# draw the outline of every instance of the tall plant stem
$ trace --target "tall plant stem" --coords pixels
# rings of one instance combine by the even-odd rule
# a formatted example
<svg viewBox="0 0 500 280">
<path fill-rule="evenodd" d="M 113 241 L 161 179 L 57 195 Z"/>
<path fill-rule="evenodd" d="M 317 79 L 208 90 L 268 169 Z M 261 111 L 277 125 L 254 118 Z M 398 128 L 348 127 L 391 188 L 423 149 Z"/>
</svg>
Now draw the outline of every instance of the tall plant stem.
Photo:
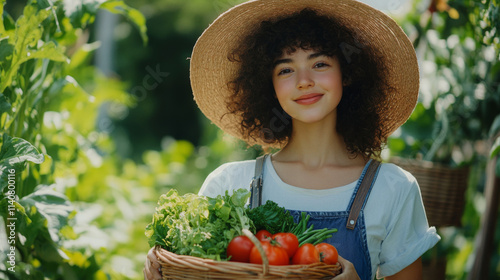
<svg viewBox="0 0 500 280">
<path fill-rule="evenodd" d="M 441 121 L 442 127 L 438 135 L 432 145 L 428 153 L 425 154 L 424 160 L 430 161 L 434 160 L 435 156 L 435 155 L 440 147 L 442 146 L 446 139 L 448 133 L 449 127 L 449 123 L 447 115 L 445 110 L 444 109 L 441 115 Z"/>
</svg>

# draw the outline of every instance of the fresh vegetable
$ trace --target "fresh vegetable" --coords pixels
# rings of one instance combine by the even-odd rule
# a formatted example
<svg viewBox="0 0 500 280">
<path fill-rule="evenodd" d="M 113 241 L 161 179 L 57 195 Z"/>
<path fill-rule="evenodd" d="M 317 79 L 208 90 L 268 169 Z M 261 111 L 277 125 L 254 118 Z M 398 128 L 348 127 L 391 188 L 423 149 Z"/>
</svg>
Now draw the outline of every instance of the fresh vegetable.
<svg viewBox="0 0 500 280">
<path fill-rule="evenodd" d="M 227 256 L 230 261 L 245 262 L 249 262 L 250 258 L 250 254 L 252 249 L 254 246 L 253 242 L 246 236 L 242 235 L 243 236 L 237 236 L 232 239 L 229 244 L 227 248 Z"/>
<path fill-rule="evenodd" d="M 299 247 L 307 243 L 311 243 L 314 245 L 318 244 L 327 239 L 333 236 L 333 233 L 337 232 L 337 228 L 330 229 L 326 228 L 322 229 L 314 229 L 314 225 L 307 226 L 310 216 L 303 212 L 302 211 L 300 221 L 295 226 L 290 229 L 290 232 L 296 235 L 299 240 Z"/>
<path fill-rule="evenodd" d="M 293 234 L 291 233 L 277 233 L 273 235 L 272 236 L 272 240 L 280 244 L 280 245 L 287 253 L 290 258 L 293 257 L 297 250 L 298 250 L 299 244 L 298 238 Z"/>
<path fill-rule="evenodd" d="M 145 234 L 149 239 L 149 246 L 159 245 L 174 253 L 218 260 L 225 260 L 227 247 L 231 240 L 236 236 L 242 235 L 242 229 L 249 229 L 255 233 L 252 221 L 245 214 L 245 205 L 251 193 L 244 189 L 235 190 L 231 196 L 227 193 L 223 196 L 212 198 L 191 194 L 179 196 L 176 190 L 171 189 L 167 194 L 160 196 L 152 222 L 147 226 Z"/>
<path fill-rule="evenodd" d="M 338 260 L 338 254 L 337 250 L 333 245 L 326 243 L 322 243 L 315 245 L 315 246 L 318 251 L 320 255 L 320 261 L 323 262 L 327 264 L 336 264 Z"/>
<path fill-rule="evenodd" d="M 327 243 L 322 243 L 315 245 L 308 243 L 298 247 L 298 239 L 293 233 L 276 233 L 270 238 L 265 237 L 266 231 L 261 229 L 258 234 L 254 235 L 248 229 L 243 229 L 246 238 L 244 242 L 251 242 L 254 244 L 259 244 L 262 246 L 251 246 L 250 244 L 244 245 L 241 236 L 235 237 L 230 243 L 228 250 L 228 257 L 232 255 L 238 259 L 230 259 L 245 262 L 247 257 L 250 263 L 263 264 L 262 256 L 266 255 L 269 265 L 299 264 L 303 265 L 321 262 L 328 264 L 336 264 L 338 260 L 338 253 L 334 246 Z M 259 235 L 265 240 L 258 240 L 257 235 Z M 251 249 L 248 257 L 248 248 L 251 247 Z M 286 255 L 288 262 L 283 259 Z"/>
<path fill-rule="evenodd" d="M 310 264 L 320 262 L 320 255 L 318 251 L 315 246 L 309 243 L 307 243 L 303 245 L 299 247 L 299 248 L 295 254 L 292 259 L 292 264 Z"/>
<path fill-rule="evenodd" d="M 278 244 L 272 242 L 262 241 L 261 240 L 261 244 L 263 248 L 270 265 L 289 265 L 289 259 L 288 255 L 285 250 L 286 249 L 281 248 Z M 250 263 L 259 264 L 263 264 L 262 258 L 256 246 L 254 246 L 251 251 L 250 256 Z"/>
<path fill-rule="evenodd" d="M 254 223 L 257 231 L 262 229 L 266 229 L 272 234 L 280 232 L 289 232 L 295 225 L 292 215 L 282 207 L 279 207 L 278 204 L 272 201 L 268 200 L 265 204 L 252 209 L 247 209 L 247 215 Z"/>
<path fill-rule="evenodd" d="M 272 235 L 269 231 L 262 229 L 263 230 L 259 230 L 255 235 L 259 241 L 268 241 L 268 243 L 271 239 Z"/>
</svg>

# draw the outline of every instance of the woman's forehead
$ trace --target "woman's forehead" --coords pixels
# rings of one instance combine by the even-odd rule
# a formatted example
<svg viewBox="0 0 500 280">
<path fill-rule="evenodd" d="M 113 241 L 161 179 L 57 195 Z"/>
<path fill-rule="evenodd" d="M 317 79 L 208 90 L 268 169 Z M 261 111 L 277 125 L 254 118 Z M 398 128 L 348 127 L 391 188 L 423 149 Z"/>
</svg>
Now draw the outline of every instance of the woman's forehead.
<svg viewBox="0 0 500 280">
<path fill-rule="evenodd" d="M 298 48 L 296 49 L 286 49 L 288 50 L 282 52 L 281 56 L 277 57 L 274 61 L 274 65 L 281 63 L 285 61 L 288 61 L 294 57 L 302 56 L 306 56 L 308 60 L 314 59 L 322 56 L 333 57 L 331 58 L 335 57 L 324 50 L 314 49 L 310 49 Z"/>
</svg>

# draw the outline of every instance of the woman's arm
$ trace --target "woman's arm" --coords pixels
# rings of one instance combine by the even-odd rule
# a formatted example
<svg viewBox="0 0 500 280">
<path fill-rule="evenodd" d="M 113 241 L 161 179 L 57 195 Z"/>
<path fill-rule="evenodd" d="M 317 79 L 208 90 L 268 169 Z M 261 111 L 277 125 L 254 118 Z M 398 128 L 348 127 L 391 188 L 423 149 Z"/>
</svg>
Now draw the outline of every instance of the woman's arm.
<svg viewBox="0 0 500 280">
<path fill-rule="evenodd" d="M 391 276 L 388 276 L 383 279 L 387 280 L 422 280 L 422 263 L 421 258 L 418 258 L 417 260 L 399 272 Z"/>
</svg>

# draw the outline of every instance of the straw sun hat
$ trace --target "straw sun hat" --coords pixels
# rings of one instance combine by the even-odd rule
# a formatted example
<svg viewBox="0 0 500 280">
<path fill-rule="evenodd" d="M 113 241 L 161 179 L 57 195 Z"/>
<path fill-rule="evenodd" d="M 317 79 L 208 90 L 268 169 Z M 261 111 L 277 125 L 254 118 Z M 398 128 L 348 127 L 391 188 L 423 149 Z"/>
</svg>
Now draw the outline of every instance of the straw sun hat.
<svg viewBox="0 0 500 280">
<path fill-rule="evenodd" d="M 245 139 L 240 132 L 240 118 L 232 114 L 225 114 L 228 110 L 225 102 L 231 93 L 226 84 L 234 79 L 239 67 L 238 63 L 229 61 L 228 54 L 249 34 L 258 27 L 262 21 L 282 18 L 300 11 L 305 8 L 313 9 L 320 15 L 325 15 L 336 19 L 356 36 L 357 41 L 368 44 L 382 55 L 387 71 L 385 75 L 387 84 L 393 89 L 387 93 L 387 102 L 381 106 L 380 111 L 383 126 L 384 136 L 388 136 L 409 118 L 417 102 L 419 83 L 419 75 L 416 54 L 411 42 L 396 22 L 384 13 L 365 4 L 352 0 L 252 0 L 236 6 L 222 14 L 206 29 L 195 44 L 191 58 L 190 73 L 191 84 L 195 101 L 206 117 L 227 133 L 243 140 L 251 144 L 259 144 L 265 146 L 270 146 L 262 139 Z"/>
</svg>

